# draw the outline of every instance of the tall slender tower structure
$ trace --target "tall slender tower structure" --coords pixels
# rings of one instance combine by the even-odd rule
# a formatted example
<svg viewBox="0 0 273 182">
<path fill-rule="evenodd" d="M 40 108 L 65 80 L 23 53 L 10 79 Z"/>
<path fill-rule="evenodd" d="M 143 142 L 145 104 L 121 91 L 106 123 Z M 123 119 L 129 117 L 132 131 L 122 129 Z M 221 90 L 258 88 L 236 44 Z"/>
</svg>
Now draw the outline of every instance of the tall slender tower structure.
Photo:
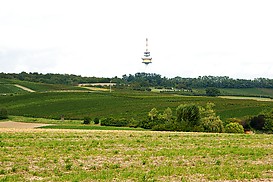
<svg viewBox="0 0 273 182">
<path fill-rule="evenodd" d="M 148 38 L 146 38 L 146 51 L 144 53 L 144 57 L 142 57 L 142 63 L 146 64 L 147 65 L 151 63 L 152 63 L 152 57 L 150 56 L 150 52 L 148 50 Z"/>
</svg>

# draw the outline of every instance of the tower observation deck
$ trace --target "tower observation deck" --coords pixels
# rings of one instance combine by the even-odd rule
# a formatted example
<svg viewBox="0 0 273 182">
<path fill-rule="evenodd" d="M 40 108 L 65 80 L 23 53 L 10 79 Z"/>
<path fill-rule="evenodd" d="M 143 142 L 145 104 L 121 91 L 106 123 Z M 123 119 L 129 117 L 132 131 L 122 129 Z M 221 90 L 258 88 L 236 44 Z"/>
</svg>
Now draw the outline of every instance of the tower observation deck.
<svg viewBox="0 0 273 182">
<path fill-rule="evenodd" d="M 152 63 L 152 57 L 150 56 L 150 52 L 148 50 L 148 38 L 146 38 L 146 49 L 144 53 L 144 57 L 142 57 L 142 63 L 146 64 L 147 65 L 151 63 Z"/>
</svg>

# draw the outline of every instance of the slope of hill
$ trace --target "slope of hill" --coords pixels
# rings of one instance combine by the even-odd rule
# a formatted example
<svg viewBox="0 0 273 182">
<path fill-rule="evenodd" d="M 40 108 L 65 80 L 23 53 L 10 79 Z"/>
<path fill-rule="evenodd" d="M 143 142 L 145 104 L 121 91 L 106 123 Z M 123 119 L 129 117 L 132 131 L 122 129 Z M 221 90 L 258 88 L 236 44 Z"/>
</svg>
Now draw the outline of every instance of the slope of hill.
<svg viewBox="0 0 273 182">
<path fill-rule="evenodd" d="M 221 93 L 221 95 L 225 95 L 242 96 L 247 96 L 264 97 L 273 97 L 273 89 L 267 88 L 247 88 L 237 89 L 233 89 L 229 88 L 231 89 L 220 89 Z"/>
<path fill-rule="evenodd" d="M 211 97 L 181 96 L 174 94 L 165 94 L 150 92 L 141 92 L 125 89 L 118 90 L 118 89 L 111 93 L 98 91 L 90 93 L 89 89 L 74 86 L 51 84 L 37 83 L 12 79 L 0 79 L 0 99 L 1 107 L 6 107 L 11 115 L 50 118 L 54 118 L 59 119 L 62 115 L 66 118 L 75 119 L 81 119 L 87 116 L 92 118 L 97 117 L 108 117 L 125 118 L 129 119 L 133 118 L 138 120 L 147 117 L 147 113 L 155 106 L 160 112 L 169 107 L 175 112 L 176 107 L 181 104 L 194 103 L 204 106 L 207 102 L 213 102 L 217 105 L 215 109 L 223 120 L 233 117 L 243 117 L 249 115 L 255 115 L 265 109 L 273 107 L 273 102 L 260 102 L 246 99 L 234 100 L 221 98 Z M 250 88 L 248 89 L 222 89 L 221 92 L 227 95 L 264 96 L 273 96 L 273 89 L 258 88 Z M 35 91 L 35 93 L 28 93 L 27 91 L 15 86 L 17 84 Z M 204 92 L 204 89 L 199 89 L 198 92 Z"/>
<path fill-rule="evenodd" d="M 27 88 L 36 92 L 40 92 L 59 91 L 75 90 L 80 91 L 87 91 L 88 89 L 75 86 L 64 85 L 56 84 L 49 84 L 32 82 L 24 81 L 13 79 L 0 79 L 0 93 L 3 94 L 19 93 L 19 94 L 28 92 L 26 88 L 25 91 L 23 87 Z M 21 88 L 19 87 L 22 86 Z"/>
<path fill-rule="evenodd" d="M 26 93 L 28 92 L 24 90 L 20 88 L 19 88 L 13 84 L 8 84 L 0 83 L 0 94 L 5 94 L 3 95 L 8 94 L 13 94 L 22 93 Z"/>
<path fill-rule="evenodd" d="M 102 118 L 106 117 L 125 118 L 129 119 L 133 118 L 138 120 L 146 118 L 149 111 L 155 107 L 160 111 L 164 110 L 168 107 L 170 107 L 175 115 L 176 107 L 181 104 L 194 103 L 203 106 L 208 102 L 213 102 L 216 106 L 216 112 L 220 115 L 223 120 L 233 117 L 241 117 L 249 115 L 255 115 L 265 109 L 273 107 L 273 102 L 260 102 L 252 100 L 236 100 L 207 97 L 189 97 L 166 94 L 159 94 L 147 92 L 122 92 L 116 91 L 111 93 L 93 92 L 89 93 L 83 92 L 79 92 L 75 93 L 71 92 L 59 92 L 37 93 L 0 97 L 0 102 L 3 107 L 6 107 L 11 115 L 35 117 L 52 118 L 60 119 L 62 115 L 67 119 L 82 119 L 86 116 L 93 118 L 98 117 Z"/>
</svg>

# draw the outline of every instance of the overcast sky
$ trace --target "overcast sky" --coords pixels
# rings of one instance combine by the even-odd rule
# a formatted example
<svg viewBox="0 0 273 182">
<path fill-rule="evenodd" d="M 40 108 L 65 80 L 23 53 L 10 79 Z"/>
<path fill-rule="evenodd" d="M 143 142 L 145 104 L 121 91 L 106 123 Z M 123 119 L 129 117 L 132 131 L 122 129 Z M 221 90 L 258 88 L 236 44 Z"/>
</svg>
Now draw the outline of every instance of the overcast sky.
<svg viewBox="0 0 273 182">
<path fill-rule="evenodd" d="M 22 0 L 0 0 L 0 72 L 18 73 L 23 71 L 45 73 L 65 73 L 86 76 L 111 77 L 116 76 L 120 77 L 124 74 L 134 74 L 138 72 L 156 73 L 171 78 L 176 76 L 187 77 L 195 77 L 208 75 L 250 79 L 261 77 L 273 79 L 273 0 L 267 0 L 133 0 Z M 154 62 L 146 67 L 141 59 L 145 50 L 145 38 L 149 38 L 149 49 Z"/>
</svg>

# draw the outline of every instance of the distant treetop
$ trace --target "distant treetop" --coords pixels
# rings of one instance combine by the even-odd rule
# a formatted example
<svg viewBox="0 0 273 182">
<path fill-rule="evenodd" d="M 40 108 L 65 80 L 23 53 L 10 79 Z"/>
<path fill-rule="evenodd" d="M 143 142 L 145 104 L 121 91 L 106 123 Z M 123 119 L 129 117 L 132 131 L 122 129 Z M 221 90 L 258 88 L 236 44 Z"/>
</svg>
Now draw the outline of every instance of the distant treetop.
<svg viewBox="0 0 273 182">
<path fill-rule="evenodd" d="M 115 77 L 111 78 L 91 77 L 83 77 L 79 75 L 67 74 L 52 74 L 54 73 L 43 74 L 35 72 L 31 73 L 22 72 L 18 74 L 16 73 L 0 73 L 0 78 L 11 79 L 19 79 L 17 80 L 36 82 L 54 84 L 77 85 L 83 83 L 114 83 L 126 85 L 130 85 L 136 87 L 154 87 L 175 88 L 180 89 L 203 88 L 273 88 L 273 79 L 263 78 L 257 78 L 253 80 L 243 79 L 234 79 L 227 76 L 200 76 L 197 78 L 183 78 L 181 77 L 167 78 L 155 73 L 137 73 L 133 75 L 131 74 L 127 75 L 123 75 L 122 78 Z"/>
</svg>

